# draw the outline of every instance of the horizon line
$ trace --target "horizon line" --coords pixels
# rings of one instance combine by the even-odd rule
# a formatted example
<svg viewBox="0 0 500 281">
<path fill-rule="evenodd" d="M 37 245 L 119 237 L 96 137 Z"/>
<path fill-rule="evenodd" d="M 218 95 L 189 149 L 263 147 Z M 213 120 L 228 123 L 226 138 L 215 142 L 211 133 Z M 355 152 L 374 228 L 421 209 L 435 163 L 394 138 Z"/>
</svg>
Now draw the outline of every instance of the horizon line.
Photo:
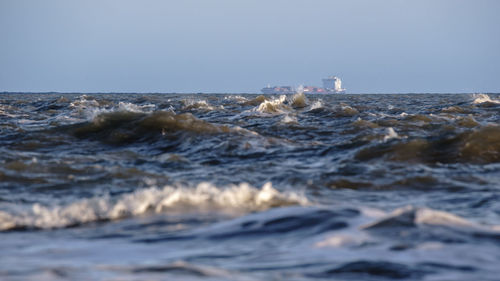
<svg viewBox="0 0 500 281">
<path fill-rule="evenodd" d="M 195 92 L 197 91 L 189 92 L 142 92 L 124 91 L 96 92 L 70 91 L 67 92 L 65 91 L 0 91 L 0 94 L 250 94 L 273 95 L 284 95 L 282 94 L 266 94 L 258 92 Z M 418 92 L 413 92 L 350 92 L 344 93 L 322 94 L 317 94 L 303 93 L 309 95 L 325 95 L 329 96 L 334 95 L 347 95 L 354 94 L 358 95 L 365 94 L 481 94 L 500 94 L 500 91 L 496 92 Z M 286 95 L 293 95 L 291 94 L 283 94 Z"/>
</svg>

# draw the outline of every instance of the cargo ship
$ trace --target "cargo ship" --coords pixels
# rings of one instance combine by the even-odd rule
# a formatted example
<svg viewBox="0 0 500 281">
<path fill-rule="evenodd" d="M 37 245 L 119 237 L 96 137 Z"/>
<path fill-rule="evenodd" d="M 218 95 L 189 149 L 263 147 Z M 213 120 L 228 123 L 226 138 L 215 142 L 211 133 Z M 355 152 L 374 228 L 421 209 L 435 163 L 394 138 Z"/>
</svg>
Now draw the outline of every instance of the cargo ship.
<svg viewBox="0 0 500 281">
<path fill-rule="evenodd" d="M 345 89 L 341 86 L 342 82 L 341 79 L 336 76 L 331 76 L 327 78 L 322 79 L 323 87 L 309 86 L 301 86 L 297 87 L 287 86 L 272 86 L 268 85 L 267 87 L 261 89 L 261 92 L 265 94 L 293 94 L 297 93 L 318 94 L 340 94 L 345 93 Z"/>
</svg>

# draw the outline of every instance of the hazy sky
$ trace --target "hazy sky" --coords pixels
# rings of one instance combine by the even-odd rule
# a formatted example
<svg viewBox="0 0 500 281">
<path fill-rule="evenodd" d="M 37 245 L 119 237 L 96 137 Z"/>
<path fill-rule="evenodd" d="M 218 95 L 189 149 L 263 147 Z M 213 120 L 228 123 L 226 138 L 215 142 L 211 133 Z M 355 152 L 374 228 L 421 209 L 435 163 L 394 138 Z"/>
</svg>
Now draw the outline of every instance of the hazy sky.
<svg viewBox="0 0 500 281">
<path fill-rule="evenodd" d="M 500 92 L 500 0 L 347 0 L 343 1 L 321 0 L 178 0 L 89 0 L 81 1 L 59 0 L 0 0 L 0 91 L 141 92 L 257 92 L 265 85 L 321 85 L 321 78 L 331 75 L 340 76 L 349 92 Z"/>
</svg>

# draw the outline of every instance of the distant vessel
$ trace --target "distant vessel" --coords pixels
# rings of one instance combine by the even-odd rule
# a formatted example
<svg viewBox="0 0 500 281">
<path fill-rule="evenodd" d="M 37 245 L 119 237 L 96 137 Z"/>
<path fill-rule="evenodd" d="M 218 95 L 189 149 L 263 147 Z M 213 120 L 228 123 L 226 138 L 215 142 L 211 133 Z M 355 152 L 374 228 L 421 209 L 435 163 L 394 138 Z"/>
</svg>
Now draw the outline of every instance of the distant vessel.
<svg viewBox="0 0 500 281">
<path fill-rule="evenodd" d="M 322 79 L 323 87 L 309 86 L 302 86 L 297 87 L 287 86 L 272 86 L 268 85 L 267 87 L 261 89 L 262 93 L 267 94 L 292 94 L 297 93 L 320 94 L 338 94 L 345 93 L 345 89 L 342 88 L 342 82 L 340 78 L 336 76 L 331 76 L 327 78 Z"/>
</svg>

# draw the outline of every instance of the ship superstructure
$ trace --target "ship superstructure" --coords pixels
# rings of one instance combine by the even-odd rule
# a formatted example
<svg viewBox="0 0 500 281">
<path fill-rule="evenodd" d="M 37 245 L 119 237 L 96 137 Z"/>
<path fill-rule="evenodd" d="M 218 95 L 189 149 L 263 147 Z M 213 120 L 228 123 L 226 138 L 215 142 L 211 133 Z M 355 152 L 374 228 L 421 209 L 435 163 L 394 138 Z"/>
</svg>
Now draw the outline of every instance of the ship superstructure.
<svg viewBox="0 0 500 281">
<path fill-rule="evenodd" d="M 288 86 L 272 86 L 268 85 L 267 87 L 261 89 L 262 93 L 267 94 L 292 94 L 297 93 L 320 94 L 334 94 L 345 93 L 345 89 L 342 88 L 342 82 L 340 78 L 336 76 L 331 76 L 327 78 L 322 79 L 323 87 L 309 86 L 300 86 L 296 87 Z"/>
<path fill-rule="evenodd" d="M 323 79 L 322 80 L 323 84 L 323 88 L 330 92 L 339 93 L 345 93 L 345 89 L 342 88 L 342 83 L 341 79 L 335 76 L 330 76 L 330 77 Z"/>
</svg>

